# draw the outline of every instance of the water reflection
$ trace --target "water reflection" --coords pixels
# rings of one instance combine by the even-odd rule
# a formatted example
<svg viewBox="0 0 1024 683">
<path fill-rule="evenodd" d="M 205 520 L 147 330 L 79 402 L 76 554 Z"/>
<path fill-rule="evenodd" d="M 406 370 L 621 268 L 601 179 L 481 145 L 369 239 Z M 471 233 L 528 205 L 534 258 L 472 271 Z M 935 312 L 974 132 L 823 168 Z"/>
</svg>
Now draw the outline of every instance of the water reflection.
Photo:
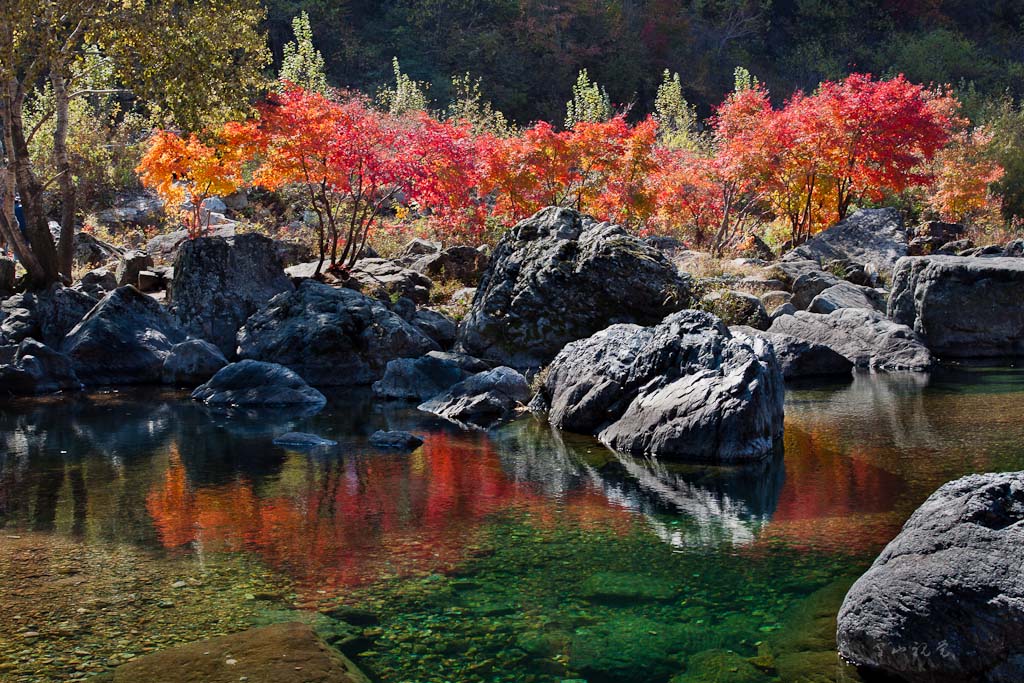
<svg viewBox="0 0 1024 683">
<path fill-rule="evenodd" d="M 535 419 L 524 419 L 490 434 L 465 434 L 432 417 L 400 405 L 374 403 L 365 393 L 334 396 L 328 409 L 318 414 L 211 412 L 176 392 L 138 391 L 16 402 L 0 406 L 0 527 L 62 532 L 83 538 L 145 544 L 175 553 L 251 552 L 292 575 L 310 591 L 355 585 L 389 576 L 450 570 L 475 552 L 482 534 L 510 513 L 539 526 L 572 524 L 624 533 L 645 529 L 670 547 L 689 551 L 722 546 L 773 547 L 776 543 L 819 551 L 873 553 L 892 536 L 912 509 L 936 486 L 967 471 L 1024 466 L 1024 430 L 1017 407 L 1024 392 L 1024 373 L 952 368 L 932 375 L 859 375 L 848 385 L 794 391 L 788 396 L 785 455 L 749 469 L 690 467 L 617 455 L 590 438 L 558 433 Z M 366 437 L 379 427 L 407 429 L 426 435 L 426 445 L 412 454 L 383 453 L 369 446 Z M 334 451 L 305 455 L 272 444 L 273 437 L 287 431 L 310 431 L 340 442 Z"/>
</svg>

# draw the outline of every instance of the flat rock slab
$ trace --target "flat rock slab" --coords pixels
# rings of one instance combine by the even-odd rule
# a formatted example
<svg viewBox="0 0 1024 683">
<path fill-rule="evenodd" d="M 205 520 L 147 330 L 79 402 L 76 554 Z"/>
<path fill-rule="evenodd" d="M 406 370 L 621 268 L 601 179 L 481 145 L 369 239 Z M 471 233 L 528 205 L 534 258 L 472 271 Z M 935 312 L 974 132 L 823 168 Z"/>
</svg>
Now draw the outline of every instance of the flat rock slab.
<svg viewBox="0 0 1024 683">
<path fill-rule="evenodd" d="M 114 683 L 236 683 L 241 680 L 250 683 L 369 683 L 369 679 L 349 660 L 320 640 L 308 625 L 291 622 L 252 629 L 238 633 L 193 643 L 145 656 L 118 667 L 108 679 Z"/>
</svg>

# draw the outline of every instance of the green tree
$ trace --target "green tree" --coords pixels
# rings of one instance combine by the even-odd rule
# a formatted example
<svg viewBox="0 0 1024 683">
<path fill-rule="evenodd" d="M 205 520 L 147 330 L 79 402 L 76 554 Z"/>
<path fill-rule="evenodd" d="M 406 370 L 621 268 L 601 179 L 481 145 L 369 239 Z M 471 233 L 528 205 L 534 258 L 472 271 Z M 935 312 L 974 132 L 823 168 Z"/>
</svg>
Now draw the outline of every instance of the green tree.
<svg viewBox="0 0 1024 683">
<path fill-rule="evenodd" d="M 654 116 L 659 126 L 658 136 L 662 144 L 670 148 L 695 150 L 699 145 L 697 129 L 697 115 L 694 107 L 689 104 L 684 97 L 679 73 L 671 73 L 667 68 L 663 74 L 663 79 L 657 90 L 654 106 Z"/>
<path fill-rule="evenodd" d="M 312 31 L 308 14 L 304 11 L 293 19 L 292 24 L 295 40 L 284 45 L 282 65 L 279 76 L 280 81 L 287 81 L 300 86 L 307 90 L 327 95 L 329 87 L 327 83 L 324 58 L 314 45 L 312 39 Z"/>
<path fill-rule="evenodd" d="M 753 89 L 759 85 L 759 80 L 746 68 L 738 65 L 734 70 L 734 92 L 740 92 Z"/>
<path fill-rule="evenodd" d="M 447 111 L 447 118 L 455 120 L 465 120 L 472 124 L 475 133 L 488 133 L 503 137 L 508 137 L 513 134 L 514 130 L 502 112 L 495 109 L 490 101 L 486 100 L 482 93 L 481 78 L 474 79 L 468 73 L 452 77 L 452 102 Z"/>
<path fill-rule="evenodd" d="M 381 107 L 393 115 L 400 115 L 411 112 L 426 111 L 429 107 L 428 93 L 429 87 L 428 83 L 416 81 L 402 72 L 398 57 L 393 57 L 392 62 L 394 81 L 393 87 L 382 88 L 378 93 L 377 100 Z"/>
<path fill-rule="evenodd" d="M 587 70 L 581 69 L 572 88 L 572 97 L 566 104 L 565 128 L 571 129 L 579 122 L 600 122 L 610 119 L 614 113 L 607 91 L 597 83 L 590 80 Z"/>
<path fill-rule="evenodd" d="M 1004 217 L 1009 218 L 1017 217 L 1024 220 L 1024 104 L 1016 104 L 1008 97 L 1004 97 L 998 101 L 990 105 L 984 117 L 992 132 L 992 141 L 989 150 L 993 157 L 1005 170 L 1004 176 L 995 185 L 996 192 L 1002 197 Z"/>
<path fill-rule="evenodd" d="M 250 96 L 263 84 L 262 71 L 270 57 L 258 28 L 264 10 L 255 0 L 10 0 L 0 15 L 0 215 L 0 238 L 14 250 L 36 288 L 71 278 L 75 221 L 76 190 L 68 140 L 75 99 L 118 91 L 131 92 L 161 120 L 188 128 L 199 128 L 216 118 L 236 115 L 248 109 Z M 50 147 L 56 176 L 44 178 L 34 162 L 30 144 L 52 122 Z M 58 186 L 61 208 L 60 253 L 49 230 L 43 195 L 52 184 Z M 26 125 L 25 110 L 35 86 L 48 82 L 52 104 L 37 113 L 31 128 Z M 112 73 L 115 88 L 97 88 L 92 79 L 100 68 Z M 14 217 L 14 194 L 21 196 L 26 222 L 23 236 Z"/>
</svg>

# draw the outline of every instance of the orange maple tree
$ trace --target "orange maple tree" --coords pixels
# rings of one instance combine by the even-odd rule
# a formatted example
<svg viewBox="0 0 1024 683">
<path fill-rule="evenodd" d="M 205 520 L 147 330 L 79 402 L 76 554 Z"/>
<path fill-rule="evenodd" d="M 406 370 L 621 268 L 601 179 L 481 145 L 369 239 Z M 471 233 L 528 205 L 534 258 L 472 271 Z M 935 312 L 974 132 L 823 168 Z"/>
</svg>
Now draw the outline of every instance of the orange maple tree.
<svg viewBox="0 0 1024 683">
<path fill-rule="evenodd" d="M 204 234 L 209 228 L 210 214 L 203 209 L 203 202 L 210 197 L 226 196 L 236 191 L 241 183 L 241 157 L 239 148 L 232 145 L 208 144 L 195 134 L 183 136 L 171 131 L 158 130 L 149 138 L 145 152 L 137 168 L 144 186 L 152 189 L 165 201 L 166 205 L 182 211 L 184 224 L 191 239 Z M 206 136 L 216 140 L 222 131 L 213 131 Z"/>
</svg>

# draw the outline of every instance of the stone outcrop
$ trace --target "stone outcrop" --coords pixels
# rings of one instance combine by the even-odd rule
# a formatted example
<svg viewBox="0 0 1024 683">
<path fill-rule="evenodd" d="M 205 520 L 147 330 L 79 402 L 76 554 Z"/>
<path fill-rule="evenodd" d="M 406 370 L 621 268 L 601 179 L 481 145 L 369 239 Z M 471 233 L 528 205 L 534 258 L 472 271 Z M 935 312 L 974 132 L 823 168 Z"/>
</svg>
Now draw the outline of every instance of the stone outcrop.
<svg viewBox="0 0 1024 683">
<path fill-rule="evenodd" d="M 519 406 L 530 400 L 530 387 L 525 377 L 512 368 L 501 366 L 472 376 L 454 385 L 445 392 L 418 406 L 420 410 L 433 413 L 464 426 L 490 428 L 514 417 Z"/>
<path fill-rule="evenodd" d="M 613 323 L 656 324 L 669 313 L 688 306 L 691 296 L 689 279 L 680 274 L 659 250 L 632 236 L 619 226 L 597 222 L 570 209 L 550 207 L 523 221 L 505 234 L 495 249 L 469 311 L 461 326 L 457 349 L 490 362 L 525 369 L 538 368 L 549 362 L 566 343 L 587 337 Z"/>
<path fill-rule="evenodd" d="M 245 407 L 303 405 L 323 406 L 327 399 L 318 391 L 310 386 L 297 374 L 282 365 L 251 360 L 243 360 L 227 365 L 216 373 L 210 380 L 193 391 L 192 398 L 212 406 L 236 406 Z"/>
<path fill-rule="evenodd" d="M 690 461 L 733 463 L 760 460 L 773 452 L 783 431 L 783 377 L 771 345 L 759 336 L 734 335 L 716 318 L 706 312 L 686 310 L 669 316 L 654 328 L 619 323 L 564 348 L 549 366 L 540 391 L 530 407 L 547 413 L 551 424 L 564 430 L 593 434 L 613 449 L 631 454 Z"/>
<path fill-rule="evenodd" d="M 174 345 L 185 340 L 185 334 L 176 322 L 158 302 L 131 286 L 123 286 L 111 292 L 69 332 L 63 343 L 62 349 L 72 360 L 79 379 L 87 385 L 110 385 L 159 383 L 164 362 Z"/>
<path fill-rule="evenodd" d="M 914 329 L 934 353 L 945 357 L 985 357 L 1022 355 L 1024 349 L 1024 260 L 1010 257 L 980 258 L 945 256 L 909 257 L 899 262 L 894 274 L 888 312 L 893 320 Z"/>
<path fill-rule="evenodd" d="M 217 237 L 204 237 L 186 242 L 178 252 L 169 296 L 172 314 L 190 335 L 207 340 L 216 345 L 227 358 L 235 357 L 236 335 L 247 319 L 278 293 L 291 291 L 295 288 L 284 272 L 273 241 L 259 234 L 245 234 L 228 239 Z"/>
<path fill-rule="evenodd" d="M 1005 683 L 1024 680 L 1024 544 L 1024 472 L 971 475 L 942 486 L 923 503 L 865 573 L 849 590 L 838 616 L 838 645 L 841 656 L 858 665 L 913 682 L 950 681 Z"/>
<path fill-rule="evenodd" d="M 792 315 L 784 315 L 775 319 L 768 331 L 772 333 L 780 333 L 829 347 L 849 360 L 857 366 L 882 370 L 926 370 L 934 363 L 930 352 L 911 328 L 893 322 L 878 312 L 860 309 L 842 308 L 827 315 L 800 311 Z"/>
<path fill-rule="evenodd" d="M 249 319 L 238 335 L 239 357 L 279 363 L 292 369 L 314 386 L 344 386 L 367 385 L 382 377 L 388 362 L 396 358 L 420 356 L 439 347 L 434 342 L 379 301 L 347 288 L 337 288 L 307 279 L 297 289 L 278 294 Z"/>
</svg>

